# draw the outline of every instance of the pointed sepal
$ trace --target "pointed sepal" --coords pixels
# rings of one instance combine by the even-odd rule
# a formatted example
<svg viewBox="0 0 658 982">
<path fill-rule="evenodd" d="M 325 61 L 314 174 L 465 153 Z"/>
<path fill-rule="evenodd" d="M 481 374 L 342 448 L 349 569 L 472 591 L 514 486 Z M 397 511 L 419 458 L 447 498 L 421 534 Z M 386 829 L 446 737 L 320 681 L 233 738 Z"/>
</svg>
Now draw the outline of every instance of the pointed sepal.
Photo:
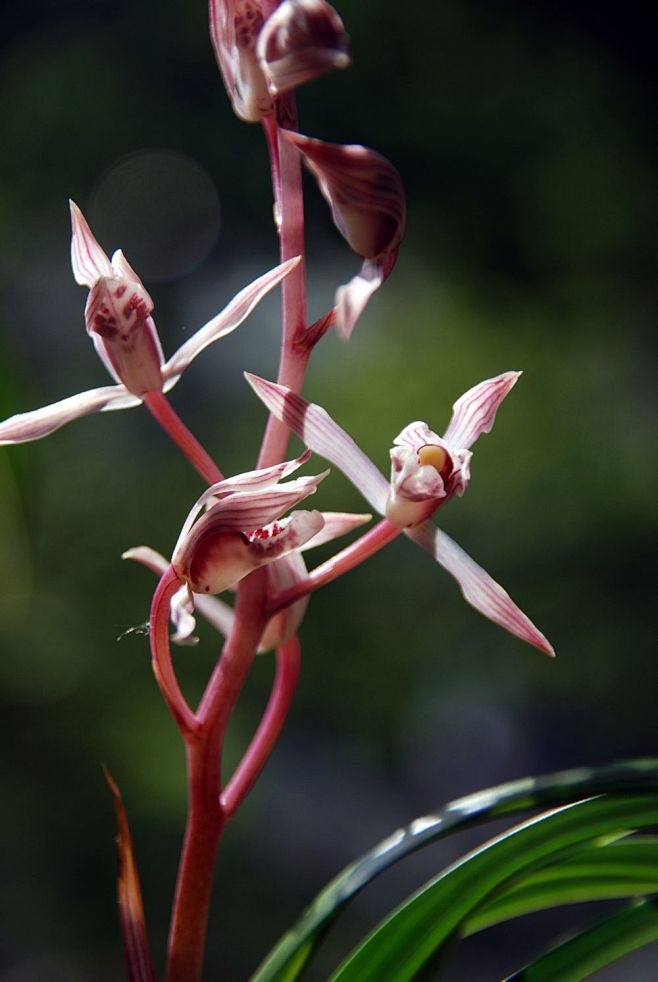
<svg viewBox="0 0 658 982">
<path fill-rule="evenodd" d="M 547 639 L 515 603 L 504 589 L 458 545 L 447 535 L 430 522 L 425 522 L 419 526 L 406 530 L 407 536 L 431 554 L 434 558 L 457 582 L 465 600 L 486 618 L 550 656 L 555 656 L 554 649 Z"/>
</svg>

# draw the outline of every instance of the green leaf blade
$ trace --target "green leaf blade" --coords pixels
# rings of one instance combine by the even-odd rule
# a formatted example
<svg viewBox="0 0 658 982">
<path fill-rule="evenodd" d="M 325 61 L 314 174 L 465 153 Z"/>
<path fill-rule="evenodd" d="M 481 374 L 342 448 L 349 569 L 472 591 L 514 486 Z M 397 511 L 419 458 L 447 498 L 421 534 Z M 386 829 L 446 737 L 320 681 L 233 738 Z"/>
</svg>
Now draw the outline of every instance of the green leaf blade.
<svg viewBox="0 0 658 982">
<path fill-rule="evenodd" d="M 562 982 L 580 982 L 620 958 L 658 940 L 658 897 L 651 897 L 613 915 L 585 930 L 557 946 L 520 971 L 507 978 L 504 982 L 553 982 L 558 979 Z"/>
<path fill-rule="evenodd" d="M 447 870 L 416 894 L 382 923 L 348 959 L 332 978 L 332 982 L 405 982 L 414 978 L 419 969 L 441 948 L 484 899 L 520 872 L 574 846 L 623 829 L 644 827 L 658 824 L 658 795 L 633 798 L 613 796 L 593 799 L 571 805 L 532 820 L 501 836 Z"/>
</svg>

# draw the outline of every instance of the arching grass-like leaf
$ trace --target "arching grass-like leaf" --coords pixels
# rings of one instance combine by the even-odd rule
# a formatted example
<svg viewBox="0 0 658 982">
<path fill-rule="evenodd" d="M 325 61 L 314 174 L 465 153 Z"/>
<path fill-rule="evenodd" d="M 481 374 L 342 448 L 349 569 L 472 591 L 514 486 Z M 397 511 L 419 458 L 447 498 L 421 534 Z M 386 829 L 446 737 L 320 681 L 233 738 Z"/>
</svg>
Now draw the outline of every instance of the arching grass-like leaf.
<svg viewBox="0 0 658 982">
<path fill-rule="evenodd" d="M 432 958 L 440 954 L 442 946 L 460 931 L 461 926 L 486 898 L 522 871 L 531 870 L 579 844 L 626 829 L 636 829 L 658 824 L 658 794 L 648 796 L 603 796 L 579 802 L 539 816 L 498 837 L 446 870 L 407 901 L 379 926 L 348 959 L 332 978 L 332 982 L 408 982 Z"/>
<path fill-rule="evenodd" d="M 658 939 L 658 897 L 654 896 L 645 899 L 597 923 L 557 946 L 520 971 L 507 978 L 504 982 L 553 982 L 558 979 L 562 982 L 579 982 L 590 977 L 593 973 L 624 956 Z"/>
<path fill-rule="evenodd" d="M 643 836 L 606 845 L 590 845 L 560 858 L 557 862 L 521 878 L 480 906 L 467 921 L 461 935 L 468 936 L 500 922 L 529 913 L 566 904 L 598 900 L 608 900 L 642 896 L 658 892 L 658 837 Z"/>
<path fill-rule="evenodd" d="M 580 768 L 511 782 L 470 795 L 450 803 L 432 814 L 417 819 L 405 828 L 398 830 L 344 870 L 315 898 L 292 929 L 283 936 L 252 977 L 252 982 L 292 982 L 299 978 L 325 932 L 345 905 L 382 872 L 419 849 L 441 838 L 487 820 L 529 811 L 534 808 L 557 806 L 593 795 L 618 792 L 639 793 L 658 790 L 658 758 L 629 761 L 598 768 Z"/>
</svg>

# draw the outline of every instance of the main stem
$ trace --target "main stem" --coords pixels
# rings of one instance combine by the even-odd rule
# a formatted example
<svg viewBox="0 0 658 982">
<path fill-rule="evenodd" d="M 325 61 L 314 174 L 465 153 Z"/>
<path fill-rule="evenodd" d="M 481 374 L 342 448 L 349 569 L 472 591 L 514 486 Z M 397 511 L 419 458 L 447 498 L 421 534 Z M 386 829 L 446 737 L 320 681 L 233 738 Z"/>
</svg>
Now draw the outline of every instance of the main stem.
<svg viewBox="0 0 658 982">
<path fill-rule="evenodd" d="M 233 630 L 218 661 L 196 713 L 197 731 L 184 735 L 187 753 L 189 810 L 171 924 L 166 982 L 198 982 L 201 975 L 214 866 L 219 842 L 228 816 L 220 802 L 220 759 L 225 730 L 248 673 L 267 622 L 267 582 L 265 570 L 256 571 L 240 583 Z M 278 381 L 298 393 L 302 387 L 310 350 L 303 337 L 306 330 L 306 284 L 304 254 L 304 225 L 301 162 L 297 149 L 283 138 L 280 126 L 268 118 L 264 123 L 271 159 L 281 262 L 299 255 L 302 261 L 282 282 L 282 337 Z M 285 459 L 290 429 L 270 415 L 264 435 L 257 467 L 266 467 Z M 162 400 L 150 398 L 146 404 L 160 422 L 168 422 L 167 431 L 181 446 L 179 429 L 173 426 Z M 296 125 L 295 96 L 287 95 L 281 98 L 278 121 L 293 129 Z M 207 478 L 211 475 L 208 458 L 204 459 L 183 434 L 182 440 L 198 470 Z M 248 766 L 260 763 L 258 753 Z"/>
<path fill-rule="evenodd" d="M 166 982 L 198 982 L 202 972 L 208 916 L 217 848 L 228 817 L 220 802 L 221 781 L 220 760 L 226 726 L 245 681 L 267 621 L 265 601 L 266 571 L 258 570 L 243 580 L 239 587 L 234 628 L 226 643 L 195 715 L 197 728 L 193 733 L 185 735 L 188 775 L 188 815 L 171 922 Z"/>
<path fill-rule="evenodd" d="M 175 897 L 170 932 L 166 982 L 198 982 L 202 973 L 208 917 L 217 849 L 226 818 L 218 803 L 219 783 L 217 751 L 212 735 L 206 732 L 200 737 L 189 740 L 186 747 L 189 809 Z"/>
<path fill-rule="evenodd" d="M 301 256 L 300 264 L 282 281 L 282 336 L 277 381 L 287 386 L 297 393 L 301 391 L 311 349 L 303 341 L 306 328 L 306 290 L 304 218 L 301 161 L 299 151 L 283 137 L 284 128 L 268 117 L 264 122 L 271 162 L 276 222 L 280 241 L 280 258 L 282 262 L 296 256 Z M 266 467 L 283 460 L 286 453 L 289 434 L 289 428 L 270 414 L 264 435 L 257 467 Z M 283 96 L 279 117 L 289 129 L 296 125 L 296 112 L 293 95 Z"/>
</svg>

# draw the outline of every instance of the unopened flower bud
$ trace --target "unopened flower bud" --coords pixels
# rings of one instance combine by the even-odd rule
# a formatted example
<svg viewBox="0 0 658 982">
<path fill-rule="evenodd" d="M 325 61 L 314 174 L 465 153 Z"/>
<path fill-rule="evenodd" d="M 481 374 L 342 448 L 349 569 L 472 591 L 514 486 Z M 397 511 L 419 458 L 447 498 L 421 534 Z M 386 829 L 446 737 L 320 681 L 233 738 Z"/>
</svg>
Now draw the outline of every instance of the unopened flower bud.
<svg viewBox="0 0 658 982">
<path fill-rule="evenodd" d="M 258 60 L 256 49 L 259 35 L 266 21 L 259 0 L 210 0 L 210 33 L 216 57 L 225 86 L 235 112 L 241 119 L 250 122 L 257 122 L 273 112 L 273 100 L 268 90 L 267 82 Z"/>
<path fill-rule="evenodd" d="M 390 274 L 395 264 L 405 224 L 406 210 L 404 191 L 399 174 L 390 162 L 374 150 L 358 145 L 331 144 L 287 130 L 285 137 L 297 146 L 317 180 L 321 191 L 331 208 L 334 223 L 354 251 L 365 260 L 360 271 L 350 282 L 337 289 L 334 312 L 334 322 L 339 333 L 348 338 L 368 301 Z"/>
<path fill-rule="evenodd" d="M 140 280 L 120 250 L 116 251 L 110 261 L 96 240 L 79 208 L 71 201 L 72 241 L 71 252 L 74 275 L 78 283 L 88 286 L 90 290 L 85 309 L 86 328 L 93 341 L 97 351 L 110 373 L 134 395 L 141 396 L 146 392 L 161 389 L 163 382 L 162 371 L 164 360 L 156 328 L 150 315 L 153 309 L 153 302 Z"/>
<path fill-rule="evenodd" d="M 323 0 L 284 0 L 265 23 L 258 39 L 257 54 L 271 93 L 275 95 L 288 91 L 335 68 L 345 68 L 349 63 L 349 40 L 339 16 L 332 6 Z"/>
<path fill-rule="evenodd" d="M 372 149 L 359 145 L 345 145 L 329 143 L 293 132 L 286 132 L 285 137 L 297 146 L 318 182 L 321 191 L 331 208 L 334 223 L 355 253 L 366 259 L 373 259 L 398 248 L 403 234 L 406 212 L 404 190 L 398 172 L 386 158 Z"/>
</svg>

